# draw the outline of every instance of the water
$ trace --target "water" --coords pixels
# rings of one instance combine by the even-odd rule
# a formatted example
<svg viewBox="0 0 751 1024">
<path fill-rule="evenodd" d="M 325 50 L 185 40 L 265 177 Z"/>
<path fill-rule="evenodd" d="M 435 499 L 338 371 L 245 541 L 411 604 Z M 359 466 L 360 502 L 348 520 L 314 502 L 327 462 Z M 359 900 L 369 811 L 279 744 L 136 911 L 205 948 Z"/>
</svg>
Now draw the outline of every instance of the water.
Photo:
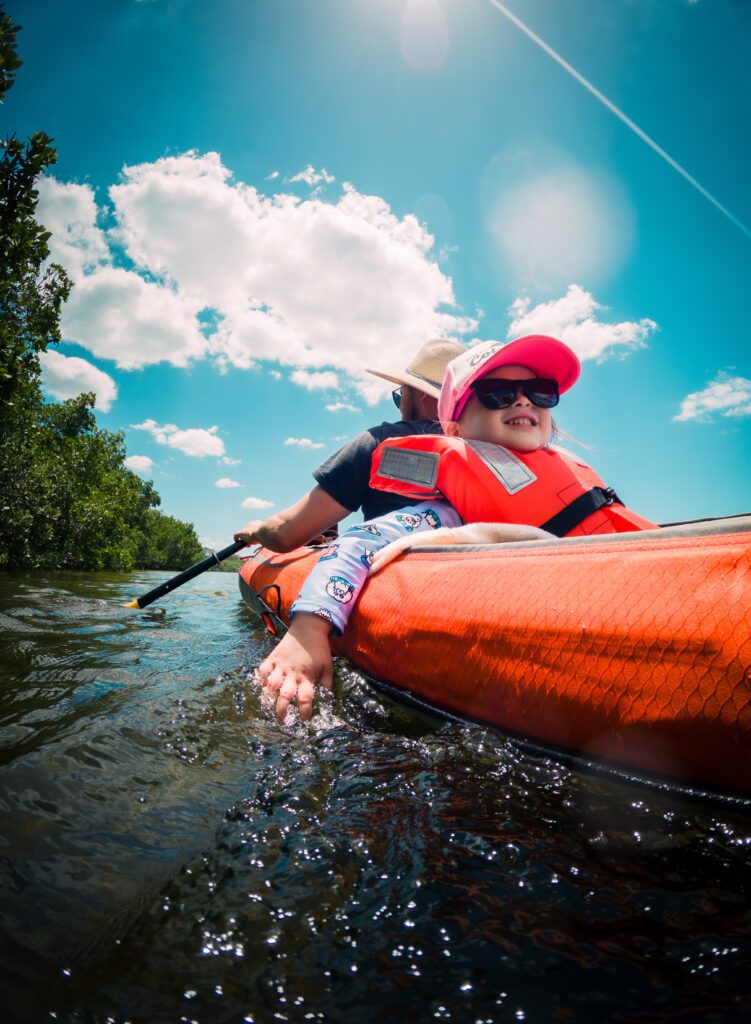
<svg viewBox="0 0 751 1024">
<path fill-rule="evenodd" d="M 356 672 L 340 664 L 337 689 L 309 726 L 279 727 L 248 676 L 270 644 L 240 601 L 233 575 L 209 573 L 140 613 L 118 606 L 165 578 L 154 572 L 127 577 L 98 574 L 0 578 L 3 665 L 0 688 L 0 990 L 3 1022 L 316 1022 L 358 1021 L 557 1022 L 747 1022 L 751 1008 L 751 808 L 593 775 L 527 752 L 488 730 L 430 719 L 380 697 Z"/>
</svg>

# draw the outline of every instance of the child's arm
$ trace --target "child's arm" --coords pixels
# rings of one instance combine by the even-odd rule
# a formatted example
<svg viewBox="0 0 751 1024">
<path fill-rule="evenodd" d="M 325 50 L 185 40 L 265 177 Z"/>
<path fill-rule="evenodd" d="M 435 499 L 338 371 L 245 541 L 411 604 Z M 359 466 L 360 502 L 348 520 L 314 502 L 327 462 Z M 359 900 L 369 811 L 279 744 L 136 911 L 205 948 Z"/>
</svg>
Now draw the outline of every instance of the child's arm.
<svg viewBox="0 0 751 1024">
<path fill-rule="evenodd" d="M 330 688 L 332 677 L 331 655 L 328 639 L 331 632 L 342 633 L 366 579 L 374 554 L 393 541 L 409 535 L 437 529 L 443 525 L 456 526 L 462 523 L 453 507 L 444 502 L 424 502 L 349 529 L 325 550 L 311 572 L 291 610 L 292 625 L 286 635 L 258 668 L 261 684 L 277 696 L 277 719 L 283 723 L 289 703 L 296 698 L 303 721 L 311 718 L 314 687 L 319 680 L 325 688 Z"/>
</svg>

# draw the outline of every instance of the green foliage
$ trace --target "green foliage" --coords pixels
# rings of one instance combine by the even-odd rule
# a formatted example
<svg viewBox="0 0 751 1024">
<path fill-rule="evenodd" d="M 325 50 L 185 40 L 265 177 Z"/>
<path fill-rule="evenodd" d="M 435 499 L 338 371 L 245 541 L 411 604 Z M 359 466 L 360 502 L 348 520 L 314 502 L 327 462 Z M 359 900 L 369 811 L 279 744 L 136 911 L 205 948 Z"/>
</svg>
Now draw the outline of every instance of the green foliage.
<svg viewBox="0 0 751 1024">
<path fill-rule="evenodd" d="M 98 428 L 94 413 L 95 396 L 90 392 L 61 403 L 44 403 L 39 386 L 39 353 L 60 340 L 60 312 L 72 285 L 62 267 L 48 263 L 50 234 L 35 220 L 38 198 L 37 179 L 57 158 L 48 136 L 37 132 L 25 145 L 13 135 L 0 141 L 0 568 L 53 567 L 128 570 L 137 567 L 178 569 L 201 558 L 201 549 L 193 528 L 155 510 L 161 500 L 150 482 L 145 482 L 125 467 L 124 435 Z M 0 8 L 0 101 L 12 84 L 19 65 L 14 44 L 18 29 Z"/>
<path fill-rule="evenodd" d="M 15 40 L 21 26 L 14 25 L 12 21 L 4 11 L 0 8 L 0 102 L 2 102 L 5 95 L 15 80 L 15 73 L 22 63 L 17 55 Z"/>
<path fill-rule="evenodd" d="M 51 567 L 106 569 L 128 569 L 134 566 L 146 510 L 159 500 L 152 488 L 123 466 L 125 451 L 122 435 L 97 428 L 93 412 L 94 396 L 88 393 L 59 404 L 44 404 L 38 396 L 26 400 L 13 416 L 6 416 L 2 431 L 3 451 L 0 460 L 0 489 L 3 496 L 0 511 L 0 565 L 16 568 Z"/>
<path fill-rule="evenodd" d="M 59 317 L 62 305 L 69 295 L 71 283 L 63 268 L 54 263 L 48 264 L 50 235 L 35 219 L 39 191 L 34 187 L 41 173 L 56 161 L 56 154 L 48 137 L 43 133 L 35 133 L 25 145 L 14 136 L 0 140 L 0 405 L 11 406 L 32 387 L 39 370 L 38 353 L 45 350 L 49 344 L 60 341 Z"/>
<path fill-rule="evenodd" d="M 20 569 L 37 567 L 128 571 L 134 568 L 180 569 L 201 559 L 203 553 L 193 527 L 155 509 L 161 500 L 150 482 L 145 482 L 124 466 L 125 448 L 123 435 L 99 428 L 94 417 L 94 394 L 86 393 L 62 403 L 45 404 L 39 397 L 28 398 L 0 423 L 0 567 Z"/>
<path fill-rule="evenodd" d="M 146 513 L 141 535 L 141 541 L 137 557 L 137 567 L 149 569 L 173 569 L 184 568 L 203 559 L 203 550 L 192 525 L 183 522 L 150 508 Z"/>
<path fill-rule="evenodd" d="M 0 140 L 0 411 L 33 398 L 38 391 L 38 353 L 45 350 L 49 344 L 60 340 L 59 318 L 62 304 L 69 295 L 71 284 L 63 269 L 55 264 L 48 264 L 50 235 L 35 219 L 38 197 L 36 182 L 45 169 L 55 163 L 56 155 L 49 138 L 43 133 L 35 133 L 25 145 L 13 135 Z M 12 84 L 20 62 L 16 54 L 15 40 L 18 30 L 4 11 L 0 10 L 0 102 Z"/>
<path fill-rule="evenodd" d="M 213 566 L 207 571 L 212 572 L 238 573 L 244 563 L 244 559 L 237 556 L 231 556 L 224 560 L 218 565 Z"/>
</svg>

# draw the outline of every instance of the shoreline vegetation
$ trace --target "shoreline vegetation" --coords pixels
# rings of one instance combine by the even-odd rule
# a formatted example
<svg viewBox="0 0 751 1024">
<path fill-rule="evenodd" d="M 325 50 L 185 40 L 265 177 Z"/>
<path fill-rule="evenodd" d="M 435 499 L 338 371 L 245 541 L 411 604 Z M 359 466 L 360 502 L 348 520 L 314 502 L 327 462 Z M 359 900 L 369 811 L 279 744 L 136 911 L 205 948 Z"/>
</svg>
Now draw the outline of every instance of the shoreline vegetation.
<svg viewBox="0 0 751 1024">
<path fill-rule="evenodd" d="M 39 354 L 61 341 L 60 314 L 73 286 L 62 266 L 49 262 L 49 232 L 35 220 L 38 199 L 37 180 L 57 159 L 50 137 L 37 131 L 25 143 L 12 134 L 0 138 L 0 570 L 59 569 L 129 571 L 135 569 L 182 569 L 200 560 L 203 551 L 193 526 L 159 511 L 160 498 L 151 481 L 145 481 L 125 466 L 125 435 L 98 427 L 94 411 L 95 396 L 91 391 L 61 402 L 46 402 L 41 393 Z M 20 30 L 0 6 L 0 104 L 22 63 L 17 56 L 16 37 Z"/>
<path fill-rule="evenodd" d="M 211 573 L 225 573 L 236 575 L 242 566 L 244 559 L 237 557 L 231 557 L 219 565 L 215 565 L 204 572 Z M 36 567 L 45 574 L 54 573 L 80 572 L 86 574 L 98 571 L 107 572 L 119 570 L 94 570 L 86 568 L 74 568 L 67 566 L 40 565 Z M 12 568 L 8 565 L 0 566 L 0 572 L 9 576 L 16 575 L 24 576 L 34 570 L 30 568 Z M 133 571 L 138 571 L 144 569 L 151 571 L 162 571 L 168 573 L 178 573 L 188 567 L 182 564 L 181 566 L 166 566 L 155 569 L 141 566 L 135 567 Z M 203 548 L 203 558 L 209 553 L 208 549 Z"/>
<path fill-rule="evenodd" d="M 231 556 L 219 565 L 213 566 L 207 571 L 212 572 L 223 572 L 238 573 L 243 564 L 244 559 L 237 556 Z"/>
</svg>

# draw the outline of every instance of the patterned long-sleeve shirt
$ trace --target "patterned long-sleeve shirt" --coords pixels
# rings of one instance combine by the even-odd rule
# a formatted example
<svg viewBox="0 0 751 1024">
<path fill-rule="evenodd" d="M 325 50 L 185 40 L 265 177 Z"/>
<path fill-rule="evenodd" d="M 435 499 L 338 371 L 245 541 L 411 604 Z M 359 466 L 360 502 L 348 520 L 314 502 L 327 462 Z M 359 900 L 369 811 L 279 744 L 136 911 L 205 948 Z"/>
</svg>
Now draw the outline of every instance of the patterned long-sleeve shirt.
<svg viewBox="0 0 751 1024">
<path fill-rule="evenodd" d="M 457 527 L 462 522 L 454 507 L 444 501 L 430 501 L 413 505 L 350 528 L 324 551 L 308 577 L 291 609 L 291 617 L 298 612 L 309 612 L 329 620 L 337 633 L 343 632 L 364 583 L 376 552 L 390 543 L 407 535 L 444 527 Z"/>
</svg>

